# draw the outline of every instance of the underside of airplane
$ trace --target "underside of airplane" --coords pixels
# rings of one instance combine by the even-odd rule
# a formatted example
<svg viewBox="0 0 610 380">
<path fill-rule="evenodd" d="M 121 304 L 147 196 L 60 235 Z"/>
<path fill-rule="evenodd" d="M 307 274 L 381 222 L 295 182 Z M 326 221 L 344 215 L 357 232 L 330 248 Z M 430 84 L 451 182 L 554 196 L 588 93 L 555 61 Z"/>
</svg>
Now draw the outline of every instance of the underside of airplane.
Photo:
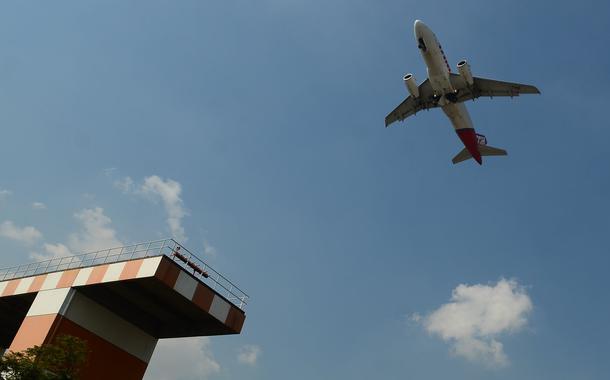
<svg viewBox="0 0 610 380">
<path fill-rule="evenodd" d="M 428 78 L 418 86 L 413 74 L 407 74 L 403 78 L 406 87 L 410 95 L 385 118 L 385 127 L 395 122 L 400 121 L 422 110 L 427 110 L 440 107 L 451 121 L 458 136 L 465 146 L 452 160 L 454 164 L 473 158 L 477 163 L 482 164 L 482 156 L 491 156 L 508 155 L 505 150 L 488 146 L 486 137 L 476 133 L 464 102 L 482 97 L 513 97 L 525 94 L 539 94 L 540 92 L 535 86 L 524 84 L 493 80 L 473 76 L 467 61 L 463 60 L 457 64 L 458 74 L 452 73 L 442 48 L 433 32 L 423 22 L 416 20 L 414 27 L 417 45 L 427 66 Z"/>
</svg>

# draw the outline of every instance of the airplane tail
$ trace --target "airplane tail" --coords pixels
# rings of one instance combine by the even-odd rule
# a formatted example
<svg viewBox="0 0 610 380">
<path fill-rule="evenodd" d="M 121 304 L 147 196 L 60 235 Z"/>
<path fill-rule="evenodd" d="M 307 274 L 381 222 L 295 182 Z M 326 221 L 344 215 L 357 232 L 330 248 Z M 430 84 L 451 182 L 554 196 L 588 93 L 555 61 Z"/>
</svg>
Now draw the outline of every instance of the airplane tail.
<svg viewBox="0 0 610 380">
<path fill-rule="evenodd" d="M 507 155 L 506 150 L 489 146 L 488 145 L 478 144 L 477 146 L 481 156 L 503 156 Z M 465 148 L 457 154 L 452 160 L 453 164 L 456 164 L 466 160 L 472 158 L 472 156 L 468 150 Z"/>
</svg>

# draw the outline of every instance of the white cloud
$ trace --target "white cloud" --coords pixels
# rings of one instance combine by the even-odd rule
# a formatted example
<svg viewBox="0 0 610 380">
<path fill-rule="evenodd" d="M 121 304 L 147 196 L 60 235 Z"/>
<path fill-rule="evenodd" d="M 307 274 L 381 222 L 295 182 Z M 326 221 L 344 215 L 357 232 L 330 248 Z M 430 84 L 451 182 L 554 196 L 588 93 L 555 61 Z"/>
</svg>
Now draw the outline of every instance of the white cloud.
<svg viewBox="0 0 610 380">
<path fill-rule="evenodd" d="M 122 179 L 114 181 L 114 186 L 120 190 L 125 193 L 130 193 L 134 191 L 134 181 L 129 177 L 125 177 Z"/>
<path fill-rule="evenodd" d="M 221 367 L 212 354 L 210 347 L 211 343 L 210 338 L 206 337 L 199 338 L 188 338 L 168 339 L 160 340 L 154 353 L 144 377 L 145 380 L 174 380 L 197 379 L 205 379 L 214 374 L 220 372 Z"/>
<path fill-rule="evenodd" d="M 45 253 L 31 252 L 30 257 L 38 261 L 42 261 L 54 258 L 71 256 L 77 254 L 97 251 L 121 246 L 125 245 L 116 238 L 116 232 L 111 225 L 111 219 L 104 214 L 104 210 L 99 207 L 89 209 L 84 209 L 74 214 L 81 226 L 79 231 L 68 236 L 67 244 L 58 243 L 56 244 L 44 243 L 43 248 Z"/>
<path fill-rule="evenodd" d="M 57 244 L 53 244 L 45 243 L 44 246 L 45 251 L 54 257 L 64 257 L 71 256 L 72 254 L 68 247 L 67 247 L 63 244 L 59 243 Z"/>
<path fill-rule="evenodd" d="M 207 240 L 204 240 L 203 245 L 204 250 L 204 254 L 209 258 L 215 258 L 217 255 L 217 251 L 215 247 L 210 244 Z"/>
<path fill-rule="evenodd" d="M 47 209 L 47 207 L 44 203 L 40 202 L 33 202 L 32 204 L 32 208 L 38 210 L 42 210 Z"/>
<path fill-rule="evenodd" d="M 176 181 L 170 179 L 164 180 L 154 174 L 153 176 L 145 178 L 144 183 L 141 188 L 142 193 L 160 197 L 163 203 L 168 216 L 167 221 L 168 225 L 173 236 L 181 242 L 185 242 L 187 239 L 181 223 L 182 219 L 186 214 L 181 197 L 181 185 Z"/>
<path fill-rule="evenodd" d="M 125 177 L 114 182 L 114 186 L 124 192 L 144 196 L 153 201 L 161 200 L 167 214 L 167 223 L 172 236 L 180 242 L 185 243 L 187 239 L 182 223 L 182 219 L 187 215 L 181 195 L 182 189 L 181 184 L 175 180 L 169 179 L 165 180 L 156 175 L 146 177 L 141 185 L 136 185 L 130 177 Z"/>
<path fill-rule="evenodd" d="M 167 215 L 167 223 L 172 237 L 182 243 L 186 243 L 188 239 L 185 233 L 182 224 L 182 219 L 189 214 L 185 209 L 182 197 L 182 186 L 179 182 L 169 178 L 164 179 L 155 174 L 145 178 L 141 184 L 137 184 L 132 178 L 128 176 L 114 181 L 113 186 L 126 194 L 133 194 L 142 196 L 154 202 L 161 201 Z M 212 256 L 215 252 L 213 247 L 209 246 L 209 252 Z M 203 243 L 207 246 L 209 244 Z"/>
<path fill-rule="evenodd" d="M 37 252 L 32 252 L 30 255 L 31 258 L 37 261 L 42 261 L 54 258 L 72 256 L 72 254 L 68 247 L 63 244 L 59 243 L 55 244 L 44 243 L 43 247 L 46 254 L 41 254 Z"/>
<path fill-rule="evenodd" d="M 527 324 L 527 318 L 533 307 L 532 301 L 526 293 L 524 288 L 518 285 L 516 281 L 501 279 L 494 285 L 476 285 L 470 286 L 462 284 L 455 288 L 452 293 L 451 302 L 443 305 L 426 317 L 422 317 L 417 314 L 412 315 L 411 320 L 420 322 L 428 332 L 450 343 L 452 353 L 474 362 L 481 362 L 496 367 L 502 367 L 509 364 L 508 358 L 504 352 L 502 343 L 497 340 L 502 334 L 517 332 Z"/>
<path fill-rule="evenodd" d="M 67 247 L 68 246 L 72 252 L 79 253 L 83 253 L 112 248 L 124 245 L 116 236 L 116 232 L 111 226 L 112 220 L 104 214 L 103 208 L 98 207 L 90 209 L 84 209 L 74 214 L 74 216 L 82 225 L 80 232 L 69 234 Z"/>
<path fill-rule="evenodd" d="M 4 189 L 0 189 L 0 200 L 4 200 L 5 199 L 12 194 L 12 192 L 8 190 Z"/>
<path fill-rule="evenodd" d="M 262 352 L 260 346 L 254 345 L 244 345 L 239 349 L 238 354 L 238 361 L 243 364 L 252 365 L 256 365 L 258 358 Z"/>
<path fill-rule="evenodd" d="M 113 175 L 117 170 L 118 169 L 114 167 L 110 167 L 102 170 L 105 176 L 110 177 L 114 176 Z"/>
<path fill-rule="evenodd" d="M 421 322 L 422 318 L 422 316 L 418 313 L 414 313 L 409 316 L 409 321 L 416 323 L 417 323 Z"/>
<path fill-rule="evenodd" d="M 33 245 L 37 241 L 42 238 L 42 233 L 36 229 L 37 228 L 30 226 L 23 227 L 23 228 L 16 226 L 12 221 L 8 220 L 0 224 L 0 236 L 28 245 Z"/>
</svg>

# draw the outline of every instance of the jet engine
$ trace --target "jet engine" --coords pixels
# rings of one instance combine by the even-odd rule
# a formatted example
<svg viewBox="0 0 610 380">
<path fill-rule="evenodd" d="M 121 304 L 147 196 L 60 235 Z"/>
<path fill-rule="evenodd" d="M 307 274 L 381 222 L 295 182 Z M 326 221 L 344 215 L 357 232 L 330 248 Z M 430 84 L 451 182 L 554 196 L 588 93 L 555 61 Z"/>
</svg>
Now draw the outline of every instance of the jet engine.
<svg viewBox="0 0 610 380">
<path fill-rule="evenodd" d="M 410 74 L 406 74 L 403 78 L 405 85 L 410 94 L 415 98 L 419 97 L 419 90 L 415 78 L 412 74 L 408 73 Z"/>
<path fill-rule="evenodd" d="M 472 86 L 474 82 L 470 67 L 466 60 L 461 60 L 457 65 L 458 71 L 459 73 L 466 82 L 468 86 Z"/>
</svg>

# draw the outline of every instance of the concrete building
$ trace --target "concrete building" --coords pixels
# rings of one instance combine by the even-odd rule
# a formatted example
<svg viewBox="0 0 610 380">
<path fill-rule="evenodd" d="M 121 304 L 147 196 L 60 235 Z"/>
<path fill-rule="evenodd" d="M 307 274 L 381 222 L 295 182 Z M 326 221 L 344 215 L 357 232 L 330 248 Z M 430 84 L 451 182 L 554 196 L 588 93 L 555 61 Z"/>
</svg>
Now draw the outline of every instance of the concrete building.
<svg viewBox="0 0 610 380">
<path fill-rule="evenodd" d="M 67 334 L 85 339 L 91 352 L 83 374 L 84 379 L 142 379 L 158 339 L 168 338 L 236 334 L 240 333 L 245 319 L 244 309 L 249 297 L 236 286 L 172 239 L 167 239 L 44 261 L 0 270 L 0 350 L 20 351 L 32 346 L 52 342 L 58 335 Z"/>
</svg>

